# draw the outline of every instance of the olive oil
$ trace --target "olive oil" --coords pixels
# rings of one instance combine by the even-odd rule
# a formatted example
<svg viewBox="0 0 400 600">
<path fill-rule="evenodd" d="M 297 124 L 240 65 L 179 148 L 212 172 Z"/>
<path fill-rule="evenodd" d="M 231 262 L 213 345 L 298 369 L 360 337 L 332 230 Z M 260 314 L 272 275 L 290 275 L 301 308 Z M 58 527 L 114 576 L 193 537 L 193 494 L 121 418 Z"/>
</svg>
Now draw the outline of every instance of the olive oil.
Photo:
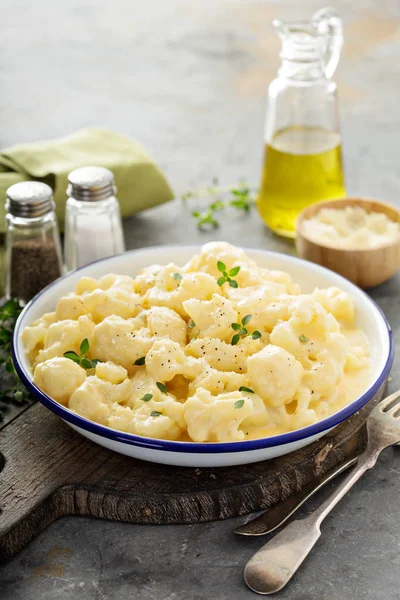
<svg viewBox="0 0 400 600">
<path fill-rule="evenodd" d="M 276 233 L 288 237 L 295 237 L 295 220 L 302 209 L 316 202 L 345 195 L 344 179 L 341 155 L 341 139 L 338 133 L 315 127 L 294 126 L 276 132 L 271 142 L 265 146 L 265 150 L 262 180 L 258 201 L 258 208 L 265 223 Z"/>
</svg>

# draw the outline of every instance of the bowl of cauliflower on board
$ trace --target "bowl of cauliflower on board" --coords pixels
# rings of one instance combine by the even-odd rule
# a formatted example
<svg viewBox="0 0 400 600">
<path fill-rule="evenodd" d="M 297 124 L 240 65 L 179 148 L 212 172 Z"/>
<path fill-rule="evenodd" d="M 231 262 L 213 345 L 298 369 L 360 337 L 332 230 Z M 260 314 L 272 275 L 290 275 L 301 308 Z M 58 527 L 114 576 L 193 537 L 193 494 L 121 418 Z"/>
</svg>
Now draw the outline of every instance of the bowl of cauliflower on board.
<svg viewBox="0 0 400 600">
<path fill-rule="evenodd" d="M 34 397 L 87 438 L 123 454 L 150 461 L 174 465 L 204 467 L 225 466 L 255 462 L 287 454 L 315 441 L 371 400 L 388 378 L 393 359 L 393 344 L 390 328 L 382 312 L 368 296 L 349 281 L 324 268 L 290 256 L 261 250 L 241 249 L 224 242 L 211 242 L 202 247 L 166 246 L 135 250 L 91 264 L 63 276 L 37 295 L 22 311 L 14 331 L 13 356 L 17 372 Z"/>
</svg>

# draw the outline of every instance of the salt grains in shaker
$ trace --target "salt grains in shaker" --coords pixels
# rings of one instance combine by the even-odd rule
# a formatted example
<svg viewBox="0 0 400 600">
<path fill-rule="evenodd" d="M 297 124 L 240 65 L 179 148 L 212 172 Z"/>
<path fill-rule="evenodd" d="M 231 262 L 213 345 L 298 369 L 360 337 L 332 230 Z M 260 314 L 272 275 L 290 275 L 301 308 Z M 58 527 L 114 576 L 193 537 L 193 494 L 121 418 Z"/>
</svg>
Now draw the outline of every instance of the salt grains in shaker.
<svg viewBox="0 0 400 600">
<path fill-rule="evenodd" d="M 82 266 L 96 260 L 123 252 L 125 248 L 122 227 L 119 204 L 116 197 L 113 173 L 106 168 L 93 166 L 76 169 L 69 174 L 69 185 L 67 191 L 69 197 L 66 204 L 65 231 L 64 249 L 66 265 L 68 270 Z"/>
<path fill-rule="evenodd" d="M 43 288 L 61 275 L 62 271 L 61 249 L 52 191 L 49 186 L 40 182 L 29 181 L 16 184 L 7 189 L 6 212 L 6 249 L 5 272 L 5 293 L 7 298 L 14 297 L 27 302 Z"/>
</svg>

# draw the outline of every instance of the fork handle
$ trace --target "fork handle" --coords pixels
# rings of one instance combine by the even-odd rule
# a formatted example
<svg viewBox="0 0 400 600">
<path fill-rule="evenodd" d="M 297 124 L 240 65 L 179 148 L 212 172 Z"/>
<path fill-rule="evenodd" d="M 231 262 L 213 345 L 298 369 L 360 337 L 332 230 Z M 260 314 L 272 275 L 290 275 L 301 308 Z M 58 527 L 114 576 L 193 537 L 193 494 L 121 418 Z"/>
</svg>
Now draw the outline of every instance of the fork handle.
<svg viewBox="0 0 400 600">
<path fill-rule="evenodd" d="M 320 526 L 323 520 L 340 500 L 364 473 L 375 464 L 378 454 L 371 455 L 368 450 L 361 455 L 357 464 L 338 487 L 334 490 L 327 500 L 316 510 L 304 519 L 294 521 L 263 546 L 250 560 L 246 565 L 244 575 L 247 585 L 254 591 L 260 594 L 266 595 L 278 592 L 287 584 L 311 550 L 321 535 Z"/>
</svg>

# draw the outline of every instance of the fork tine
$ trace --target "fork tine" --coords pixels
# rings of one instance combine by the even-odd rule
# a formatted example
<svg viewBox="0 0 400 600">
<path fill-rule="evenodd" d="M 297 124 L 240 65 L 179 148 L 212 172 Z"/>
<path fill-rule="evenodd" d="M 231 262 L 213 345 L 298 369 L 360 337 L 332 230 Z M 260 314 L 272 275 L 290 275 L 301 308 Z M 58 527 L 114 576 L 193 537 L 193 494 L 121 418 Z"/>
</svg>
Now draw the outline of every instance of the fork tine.
<svg viewBox="0 0 400 600">
<path fill-rule="evenodd" d="M 396 418 L 400 417 L 400 405 L 397 404 L 391 412 L 392 412 L 392 416 Z"/>
<path fill-rule="evenodd" d="M 380 402 L 377 406 L 378 409 L 382 412 L 390 412 L 396 408 L 398 406 L 397 403 L 391 408 L 389 409 L 390 405 L 396 402 L 400 397 L 400 390 L 398 390 Z"/>
</svg>

